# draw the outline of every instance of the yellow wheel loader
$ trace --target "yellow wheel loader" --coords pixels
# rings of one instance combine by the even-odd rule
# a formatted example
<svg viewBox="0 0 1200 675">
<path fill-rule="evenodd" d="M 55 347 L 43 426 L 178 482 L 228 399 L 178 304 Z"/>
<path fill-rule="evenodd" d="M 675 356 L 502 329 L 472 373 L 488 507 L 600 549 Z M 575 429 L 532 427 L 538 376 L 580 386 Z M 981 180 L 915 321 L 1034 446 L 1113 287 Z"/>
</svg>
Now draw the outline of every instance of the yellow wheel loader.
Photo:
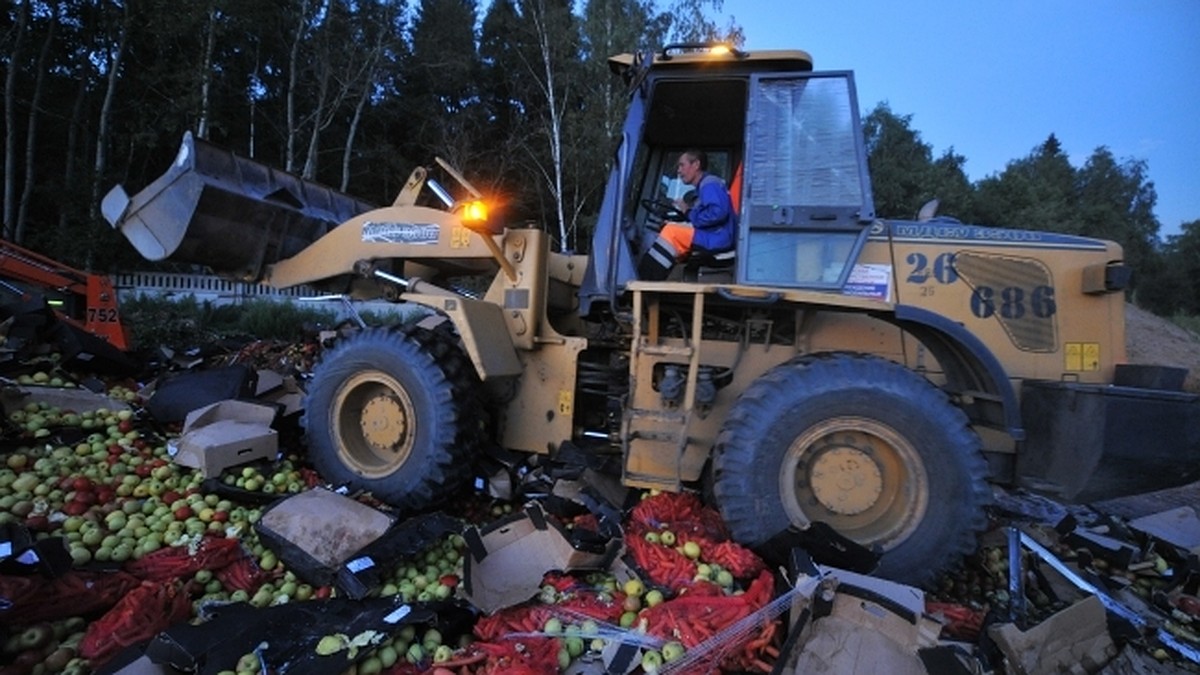
<svg viewBox="0 0 1200 675">
<path fill-rule="evenodd" d="M 162 177 L 132 197 L 118 186 L 104 200 L 103 213 L 145 257 L 203 264 L 225 276 L 424 306 L 432 318 L 405 329 L 364 329 L 327 350 L 308 384 L 305 421 L 311 459 L 327 479 L 365 489 L 407 510 L 425 509 L 464 487 L 476 456 L 488 445 L 526 456 L 559 454 L 566 446 L 615 461 L 627 486 L 668 490 L 704 487 L 738 540 L 754 546 L 791 527 L 823 523 L 882 554 L 880 575 L 922 583 L 972 549 L 995 483 L 1028 487 L 1067 500 L 1090 500 L 1200 479 L 1197 396 L 1180 391 L 1171 370 L 1125 366 L 1124 295 L 1130 276 L 1118 244 L 1084 237 L 973 225 L 928 213 L 911 222 L 876 218 L 852 72 L 813 72 L 810 55 L 800 51 L 744 52 L 683 45 L 609 60 L 629 87 L 630 103 L 587 256 L 554 253 L 545 230 L 488 221 L 486 197 L 446 164 L 416 170 L 391 205 L 376 207 L 185 137 L 176 161 Z M 710 171 L 730 185 L 739 222 L 734 250 L 684 259 L 661 280 L 638 278 L 639 265 L 686 186 L 676 178 L 676 159 L 689 147 L 706 151 Z M 476 293 L 460 290 L 463 279 L 485 279 Z"/>
</svg>

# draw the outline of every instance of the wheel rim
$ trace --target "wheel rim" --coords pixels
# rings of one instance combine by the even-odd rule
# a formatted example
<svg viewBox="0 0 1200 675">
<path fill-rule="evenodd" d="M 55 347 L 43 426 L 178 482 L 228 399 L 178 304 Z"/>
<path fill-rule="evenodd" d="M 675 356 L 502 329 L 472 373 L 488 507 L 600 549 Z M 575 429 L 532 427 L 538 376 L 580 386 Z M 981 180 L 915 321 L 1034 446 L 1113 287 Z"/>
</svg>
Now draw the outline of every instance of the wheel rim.
<svg viewBox="0 0 1200 675">
<path fill-rule="evenodd" d="M 416 431 L 414 405 L 407 391 L 396 379 L 380 371 L 370 370 L 354 374 L 339 387 L 333 399 L 332 424 L 339 455 L 345 465 L 361 475 L 372 478 L 384 477 L 393 473 L 407 461 L 411 455 Z"/>
<path fill-rule="evenodd" d="M 826 522 L 840 533 L 861 544 L 881 547 L 885 551 L 895 547 L 912 533 L 923 518 L 928 505 L 928 479 L 920 456 L 910 442 L 889 426 L 878 421 L 859 417 L 841 417 L 823 421 L 807 429 L 794 440 L 786 451 L 780 478 L 780 491 L 788 517 L 793 523 L 802 527 L 816 521 Z"/>
</svg>

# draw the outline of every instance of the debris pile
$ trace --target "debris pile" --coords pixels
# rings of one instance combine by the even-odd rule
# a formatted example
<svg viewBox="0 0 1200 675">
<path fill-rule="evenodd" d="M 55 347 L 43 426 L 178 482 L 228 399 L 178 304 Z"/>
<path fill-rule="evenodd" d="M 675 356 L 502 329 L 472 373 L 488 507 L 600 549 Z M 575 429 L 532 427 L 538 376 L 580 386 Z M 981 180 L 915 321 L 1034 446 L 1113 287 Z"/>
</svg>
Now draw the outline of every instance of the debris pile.
<svg viewBox="0 0 1200 675">
<path fill-rule="evenodd" d="M 297 426 L 303 371 L 313 355 L 308 347 L 252 344 L 233 357 L 194 361 L 145 387 L 132 380 L 75 375 L 50 356 L 38 356 L 4 385 L 3 465 L 0 476 L 0 673 L 154 672 L 471 674 L 500 673 L 891 673 L 1200 672 L 1200 521 L 1192 504 L 1134 517 L 1112 510 L 1066 507 L 1031 495 L 1001 494 L 979 549 L 931 589 L 919 589 L 870 576 L 877 557 L 818 523 L 752 550 L 732 541 L 719 515 L 696 495 L 630 491 L 603 468 L 569 453 L 501 470 L 444 511 L 411 516 L 324 482 L 305 462 Z"/>
</svg>

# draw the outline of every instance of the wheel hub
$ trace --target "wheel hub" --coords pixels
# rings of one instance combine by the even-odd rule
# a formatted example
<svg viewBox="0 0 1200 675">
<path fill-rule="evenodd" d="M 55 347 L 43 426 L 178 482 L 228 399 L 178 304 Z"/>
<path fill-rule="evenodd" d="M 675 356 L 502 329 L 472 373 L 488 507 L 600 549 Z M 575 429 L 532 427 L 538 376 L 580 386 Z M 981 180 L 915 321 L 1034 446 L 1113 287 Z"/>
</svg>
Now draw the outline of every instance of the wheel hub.
<svg viewBox="0 0 1200 675">
<path fill-rule="evenodd" d="M 417 427 L 412 399 L 399 381 L 385 373 L 368 370 L 353 375 L 344 382 L 335 395 L 331 415 L 340 460 L 358 475 L 373 478 L 391 475 L 408 460 L 412 450 Z"/>
<path fill-rule="evenodd" d="M 779 482 L 784 509 L 792 523 L 803 528 L 816 521 L 823 522 L 860 544 L 889 550 L 910 535 L 923 519 L 928 503 L 928 480 L 919 455 L 912 443 L 890 426 L 869 417 L 844 416 L 829 418 L 813 425 L 800 433 L 785 452 Z"/>
<path fill-rule="evenodd" d="M 883 479 L 878 466 L 869 455 L 857 448 L 840 447 L 823 452 L 814 462 L 811 471 L 812 490 L 819 502 L 831 512 L 842 515 L 854 515 L 864 512 L 877 502 L 883 490 Z"/>
<path fill-rule="evenodd" d="M 360 424 L 364 439 L 370 444 L 378 448 L 392 449 L 399 445 L 407 430 L 407 425 L 403 407 L 394 397 L 386 395 L 377 395 L 366 402 L 361 413 Z"/>
</svg>

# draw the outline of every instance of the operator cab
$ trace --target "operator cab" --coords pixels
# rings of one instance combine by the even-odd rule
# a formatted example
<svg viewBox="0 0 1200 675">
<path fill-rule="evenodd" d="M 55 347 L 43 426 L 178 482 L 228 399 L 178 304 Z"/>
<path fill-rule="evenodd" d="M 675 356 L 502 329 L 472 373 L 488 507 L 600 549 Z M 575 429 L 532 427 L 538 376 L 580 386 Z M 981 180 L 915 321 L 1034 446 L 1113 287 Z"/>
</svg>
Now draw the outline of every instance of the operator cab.
<svg viewBox="0 0 1200 675">
<path fill-rule="evenodd" d="M 724 180 L 739 218 L 737 240 L 725 277 L 712 282 L 791 288 L 840 289 L 848 278 L 874 216 L 852 72 L 812 72 L 810 56 L 798 51 L 748 53 L 714 49 L 712 45 L 675 45 L 658 54 L 620 55 L 609 62 L 630 86 L 630 105 L 596 226 L 591 263 L 580 294 L 585 313 L 593 299 L 615 303 L 627 283 L 638 280 L 637 262 L 657 236 L 656 227 L 678 215 L 668 212 L 672 200 L 686 193 L 674 172 L 678 155 L 687 148 L 699 148 L 709 155 L 709 172 Z"/>
<path fill-rule="evenodd" d="M 665 222 L 687 222 L 688 215 L 677 206 L 680 202 L 694 204 L 697 198 L 697 188 L 684 182 L 677 174 L 677 165 L 681 156 L 690 149 L 703 151 L 707 162 L 706 174 L 718 177 L 730 195 L 735 215 L 738 208 L 737 195 L 740 189 L 740 153 L 728 147 L 667 147 L 655 153 L 656 170 L 645 170 L 645 182 L 635 203 L 638 210 L 633 221 L 643 225 L 628 230 L 638 238 L 632 242 L 635 251 L 647 251 L 652 247 L 660 229 Z M 675 267 L 669 278 L 676 280 L 733 283 L 733 276 L 736 248 L 732 246 L 713 250 L 693 248 Z M 648 278 L 645 270 L 639 270 L 641 278 Z M 658 269 L 653 262 L 649 267 Z"/>
</svg>

